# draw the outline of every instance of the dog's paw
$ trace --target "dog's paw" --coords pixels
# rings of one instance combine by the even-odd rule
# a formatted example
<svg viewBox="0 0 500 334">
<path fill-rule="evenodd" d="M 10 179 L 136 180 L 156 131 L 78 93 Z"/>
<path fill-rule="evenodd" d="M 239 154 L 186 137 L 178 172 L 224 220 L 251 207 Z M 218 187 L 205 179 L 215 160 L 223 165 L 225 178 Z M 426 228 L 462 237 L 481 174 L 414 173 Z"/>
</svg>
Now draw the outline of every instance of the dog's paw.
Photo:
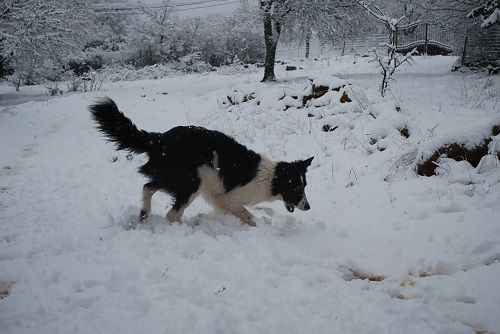
<svg viewBox="0 0 500 334">
<path fill-rule="evenodd" d="M 256 225 L 256 223 L 254 219 L 250 219 L 252 220 L 248 220 L 246 223 L 247 225 L 255 227 Z"/>
<path fill-rule="evenodd" d="M 149 213 L 143 210 L 141 210 L 139 216 L 139 222 L 143 224 L 144 224 L 149 216 Z"/>
</svg>

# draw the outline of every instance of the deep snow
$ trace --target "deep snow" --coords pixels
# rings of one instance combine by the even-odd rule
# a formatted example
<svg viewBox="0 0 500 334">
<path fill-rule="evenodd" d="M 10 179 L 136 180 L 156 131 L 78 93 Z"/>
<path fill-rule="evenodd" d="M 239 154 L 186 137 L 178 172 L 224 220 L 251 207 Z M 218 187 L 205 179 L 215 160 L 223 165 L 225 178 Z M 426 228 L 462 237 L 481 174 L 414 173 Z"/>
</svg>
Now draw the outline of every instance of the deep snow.
<svg viewBox="0 0 500 334">
<path fill-rule="evenodd" d="M 493 154 L 481 168 L 442 158 L 437 176 L 419 177 L 412 170 L 412 161 L 451 139 L 471 142 L 500 115 L 500 78 L 483 74 L 449 72 L 454 57 L 416 57 L 415 64 L 398 73 L 386 100 L 377 94 L 380 76 L 368 59 L 348 56 L 309 62 L 294 62 L 304 69 L 288 73 L 278 66 L 279 83 L 260 84 L 261 70 L 254 69 L 174 76 L 165 79 L 105 83 L 101 92 L 83 93 L 0 109 L 0 288 L 10 285 L 9 296 L 0 300 L 0 327 L 3 333 L 444 333 L 500 333 L 500 222 L 500 170 Z M 144 161 L 144 156 L 129 157 L 104 141 L 93 125 L 86 108 L 96 96 L 109 95 L 140 128 L 159 132 L 181 124 L 196 124 L 226 132 L 254 150 L 275 159 L 295 160 L 315 155 L 306 190 L 312 210 L 289 214 L 282 203 L 265 203 L 251 210 L 258 218 L 256 228 L 241 225 L 234 217 L 220 215 L 199 199 L 186 211 L 184 225 L 164 223 L 168 195 L 153 196 L 153 215 L 145 226 L 135 226 L 144 179 L 135 171 Z M 306 109 L 287 108 L 290 97 L 310 89 L 309 77 L 320 83 L 351 83 L 346 89 L 354 101 L 348 105 L 339 104 L 335 91 Z M 226 98 L 252 94 L 255 99 L 228 107 Z M 339 126 L 334 132 L 322 132 L 324 123 Z M 409 128 L 410 138 L 399 135 L 401 125 Z M 381 282 L 359 279 L 369 276 L 385 276 Z"/>
</svg>

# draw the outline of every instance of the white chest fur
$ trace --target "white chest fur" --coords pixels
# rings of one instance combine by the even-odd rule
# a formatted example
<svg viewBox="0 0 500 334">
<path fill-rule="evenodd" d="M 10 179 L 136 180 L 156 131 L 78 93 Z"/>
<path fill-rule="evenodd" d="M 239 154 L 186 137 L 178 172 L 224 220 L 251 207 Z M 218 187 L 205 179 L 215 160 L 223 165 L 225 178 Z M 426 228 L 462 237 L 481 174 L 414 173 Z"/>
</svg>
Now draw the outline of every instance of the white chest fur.
<svg viewBox="0 0 500 334">
<path fill-rule="evenodd" d="M 252 205 L 266 201 L 271 201 L 279 198 L 272 195 L 272 180 L 274 176 L 276 163 L 264 157 L 263 156 L 259 164 L 257 173 L 255 178 L 246 184 L 235 188 L 228 192 L 225 190 L 222 179 L 219 176 L 216 157 L 214 157 L 214 167 L 204 165 L 198 168 L 198 173 L 201 180 L 200 192 L 205 199 L 210 202 L 217 205 L 222 201 L 224 206 L 247 205 Z"/>
</svg>

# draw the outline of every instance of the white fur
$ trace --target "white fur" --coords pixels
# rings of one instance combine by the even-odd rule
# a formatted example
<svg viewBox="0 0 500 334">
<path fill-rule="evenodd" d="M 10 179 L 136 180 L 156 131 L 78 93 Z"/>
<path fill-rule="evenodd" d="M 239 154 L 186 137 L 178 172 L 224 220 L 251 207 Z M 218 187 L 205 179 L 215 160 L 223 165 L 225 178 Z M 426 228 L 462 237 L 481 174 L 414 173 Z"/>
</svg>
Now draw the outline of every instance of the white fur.
<svg viewBox="0 0 500 334">
<path fill-rule="evenodd" d="M 218 174 L 217 155 L 214 153 L 213 166 L 204 165 L 198 168 L 198 172 L 201 182 L 199 191 L 206 200 L 217 208 L 227 213 L 235 215 L 247 224 L 254 225 L 253 217 L 246 209 L 243 205 L 254 205 L 266 201 L 280 200 L 282 196 L 272 196 L 272 180 L 275 174 L 275 169 L 276 163 L 264 157 L 260 161 L 256 177 L 251 181 L 243 186 L 237 187 L 226 193 L 223 183 Z"/>
<path fill-rule="evenodd" d="M 306 207 L 310 206 L 309 205 L 307 198 L 304 192 L 303 195 L 300 201 L 297 205 L 297 208 L 304 211 Z"/>
</svg>

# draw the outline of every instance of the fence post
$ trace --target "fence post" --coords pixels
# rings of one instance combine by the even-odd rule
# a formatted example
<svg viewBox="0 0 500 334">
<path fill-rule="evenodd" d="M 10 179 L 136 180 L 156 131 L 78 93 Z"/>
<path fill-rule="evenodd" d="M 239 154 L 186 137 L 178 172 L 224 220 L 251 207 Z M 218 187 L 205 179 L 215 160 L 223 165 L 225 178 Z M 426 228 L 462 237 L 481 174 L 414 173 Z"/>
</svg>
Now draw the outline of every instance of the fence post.
<svg viewBox="0 0 500 334">
<path fill-rule="evenodd" d="M 342 52 L 342 56 L 344 56 L 345 48 L 345 43 L 346 43 L 344 38 Z"/>
<path fill-rule="evenodd" d="M 395 46 L 394 45 L 395 49 L 396 51 L 398 47 L 398 41 L 399 27 L 400 26 L 396 25 L 395 42 L 394 40 L 395 44 L 394 42 Z"/>
<path fill-rule="evenodd" d="M 468 36 L 466 32 L 466 34 L 464 44 L 463 50 L 462 54 L 461 65 L 464 65 L 464 60 L 466 55 L 466 51 Z"/>
<path fill-rule="evenodd" d="M 425 26 L 425 35 L 424 50 L 424 54 L 427 55 L 428 41 L 428 23 L 426 23 Z"/>
</svg>

